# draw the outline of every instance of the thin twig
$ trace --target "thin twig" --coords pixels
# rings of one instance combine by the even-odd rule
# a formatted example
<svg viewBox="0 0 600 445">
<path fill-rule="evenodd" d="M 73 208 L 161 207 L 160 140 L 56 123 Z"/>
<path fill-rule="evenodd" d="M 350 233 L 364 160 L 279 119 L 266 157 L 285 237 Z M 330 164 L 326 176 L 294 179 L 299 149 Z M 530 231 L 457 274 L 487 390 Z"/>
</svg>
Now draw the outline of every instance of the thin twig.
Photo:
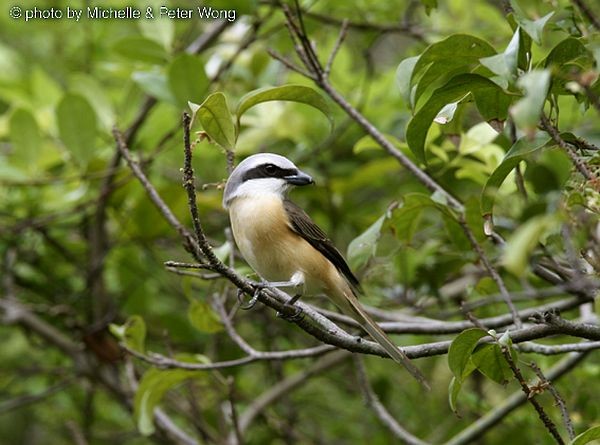
<svg viewBox="0 0 600 445">
<path fill-rule="evenodd" d="M 582 160 L 579 157 L 573 149 L 560 135 L 558 130 L 543 113 L 541 119 L 542 126 L 550 135 L 556 144 L 560 146 L 565 151 L 577 169 L 583 176 L 586 180 L 591 180 L 594 176 L 589 169 L 586 163 Z"/>
<path fill-rule="evenodd" d="M 568 435 L 571 440 L 575 437 L 575 431 L 570 417 L 568 411 L 567 407 L 563 399 L 558 392 L 556 388 L 552 384 L 544 375 L 541 369 L 532 361 L 529 365 L 533 370 L 536 374 L 540 380 L 540 386 L 549 390 L 553 397 L 560 410 Z"/>
<path fill-rule="evenodd" d="M 342 44 L 346 38 L 348 27 L 348 23 L 349 23 L 348 19 L 344 19 L 342 23 L 340 31 L 337 39 L 327 61 L 324 71 L 325 76 L 328 77 L 330 73 L 333 63 L 337 54 L 340 49 Z"/>
<path fill-rule="evenodd" d="M 586 17 L 593 25 L 596 29 L 600 31 L 600 20 L 592 11 L 583 0 L 572 0 Z"/>
<path fill-rule="evenodd" d="M 564 441 L 560 435 L 554 422 L 550 419 L 541 405 L 537 402 L 535 394 L 528 385 L 519 369 L 516 365 L 513 359 L 509 348 L 502 346 L 501 349 L 504 356 L 508 364 L 520 385 L 523 392 L 526 396 L 527 400 L 532 404 L 542 422 L 551 435 L 559 445 L 564 445 Z"/>
<path fill-rule="evenodd" d="M 495 408 L 476 420 L 463 430 L 446 442 L 445 445 L 466 445 L 474 442 L 478 439 L 508 416 L 513 411 L 527 401 L 526 396 L 521 390 L 518 390 L 501 403 Z M 583 353 L 573 353 L 563 359 L 550 369 L 547 373 L 547 378 L 552 381 L 556 381 L 573 369 L 587 356 L 587 352 Z"/>
<path fill-rule="evenodd" d="M 462 216 L 461 216 L 459 220 L 460 225 L 472 246 L 474 248 L 485 268 L 488 272 L 490 276 L 496 284 L 512 316 L 514 324 L 518 328 L 522 328 L 522 322 L 518 315 L 518 312 L 514 304 L 502 278 L 498 272 L 491 263 L 478 241 Z"/>
<path fill-rule="evenodd" d="M 427 443 L 413 435 L 401 426 L 381 402 L 379 398 L 369 383 L 364 365 L 360 357 L 354 357 L 355 367 L 357 371 L 358 381 L 367 402 L 377 417 L 392 433 L 396 438 L 410 445 L 427 445 Z"/>
</svg>

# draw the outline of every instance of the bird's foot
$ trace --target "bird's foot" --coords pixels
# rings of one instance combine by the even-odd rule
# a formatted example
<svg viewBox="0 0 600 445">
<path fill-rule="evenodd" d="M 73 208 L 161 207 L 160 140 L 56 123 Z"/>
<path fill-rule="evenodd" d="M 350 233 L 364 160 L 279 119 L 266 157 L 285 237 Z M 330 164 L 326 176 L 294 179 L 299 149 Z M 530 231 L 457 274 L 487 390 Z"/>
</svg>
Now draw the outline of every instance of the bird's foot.
<svg viewBox="0 0 600 445">
<path fill-rule="evenodd" d="M 276 314 L 276 316 L 290 322 L 296 322 L 301 320 L 305 317 L 301 307 L 295 305 L 296 301 L 301 297 L 301 294 L 296 294 L 289 302 L 285 303 L 284 307 L 291 308 L 295 308 L 295 313 L 289 316 L 286 315 L 279 311 Z"/>
<path fill-rule="evenodd" d="M 255 291 L 251 299 L 246 303 L 244 303 L 243 298 L 245 292 L 238 288 L 237 294 L 237 298 L 240 304 L 240 309 L 245 310 L 249 310 L 253 308 L 256 304 L 258 300 L 260 292 L 267 286 L 260 285 L 255 287 Z"/>
</svg>

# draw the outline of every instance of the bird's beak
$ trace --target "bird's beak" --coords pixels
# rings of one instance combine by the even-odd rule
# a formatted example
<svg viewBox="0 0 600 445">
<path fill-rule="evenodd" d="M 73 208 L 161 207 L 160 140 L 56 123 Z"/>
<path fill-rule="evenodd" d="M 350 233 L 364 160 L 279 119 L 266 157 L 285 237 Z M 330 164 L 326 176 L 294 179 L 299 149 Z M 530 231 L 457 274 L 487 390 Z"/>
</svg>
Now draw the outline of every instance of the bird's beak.
<svg viewBox="0 0 600 445">
<path fill-rule="evenodd" d="M 293 175 L 285 176 L 284 178 L 288 183 L 293 185 L 300 186 L 311 184 L 315 184 L 313 178 L 309 175 L 299 170 L 298 170 L 297 174 Z"/>
</svg>

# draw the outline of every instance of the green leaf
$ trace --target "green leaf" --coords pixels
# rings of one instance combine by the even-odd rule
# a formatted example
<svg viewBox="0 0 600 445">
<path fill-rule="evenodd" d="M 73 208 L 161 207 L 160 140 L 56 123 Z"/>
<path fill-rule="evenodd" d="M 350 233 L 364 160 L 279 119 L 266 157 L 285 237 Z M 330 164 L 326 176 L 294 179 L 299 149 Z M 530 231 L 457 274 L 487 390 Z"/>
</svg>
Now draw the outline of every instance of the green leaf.
<svg viewBox="0 0 600 445">
<path fill-rule="evenodd" d="M 437 9 L 438 5 L 437 0 L 420 0 L 421 4 L 425 7 L 425 11 L 427 15 L 429 15 L 432 9 Z"/>
<path fill-rule="evenodd" d="M 383 224 L 387 217 L 387 215 L 382 215 L 379 219 L 370 226 L 367 230 L 350 242 L 347 253 L 349 264 L 354 269 L 359 269 L 365 265 L 371 257 L 375 255 L 377 247 L 377 243 L 380 237 Z"/>
<path fill-rule="evenodd" d="M 11 155 L 11 161 L 14 161 L 12 165 L 17 165 L 28 171 L 33 171 L 36 164 L 36 160 L 42 147 L 42 139 L 38 125 L 33 115 L 26 109 L 19 108 L 12 113 L 9 123 L 10 133 L 10 137 L 13 147 Z"/>
<path fill-rule="evenodd" d="M 516 16 L 516 20 L 523 29 L 532 39 L 536 44 L 541 45 L 542 39 L 543 30 L 548 21 L 554 14 L 554 12 L 551 12 L 540 19 L 533 21 L 525 18 L 519 15 Z"/>
<path fill-rule="evenodd" d="M 304 85 L 285 85 L 277 87 L 268 87 L 255 90 L 248 93 L 241 98 L 236 111 L 237 120 L 239 124 L 241 116 L 249 109 L 261 103 L 269 101 L 289 101 L 306 104 L 311 106 L 322 112 L 328 119 L 332 127 L 333 125 L 333 118 L 328 104 L 325 100 L 322 95 L 312 88 Z"/>
<path fill-rule="evenodd" d="M 185 105 L 188 101 L 197 102 L 201 102 L 205 94 L 209 84 L 209 80 L 204 69 L 204 64 L 198 56 L 183 53 L 173 60 L 169 66 L 168 71 L 168 81 L 171 92 L 180 105 Z"/>
<path fill-rule="evenodd" d="M 399 240 L 409 242 L 419 228 L 420 216 L 425 208 L 434 208 L 441 212 L 447 216 L 452 217 L 452 215 L 445 206 L 434 201 L 427 195 L 419 193 L 409 193 L 404 195 L 402 204 L 392 212 L 390 219 L 390 224 L 396 236 Z"/>
<path fill-rule="evenodd" d="M 196 112 L 196 116 L 199 120 L 204 130 L 214 142 L 228 150 L 233 150 L 235 145 L 236 137 L 235 125 L 228 107 L 225 95 L 221 92 L 217 92 L 210 95 L 200 106 Z"/>
<path fill-rule="evenodd" d="M 220 318 L 207 303 L 196 300 L 192 300 L 188 309 L 188 318 L 191 324 L 198 330 L 205 333 L 215 333 L 221 331 L 223 328 Z"/>
<path fill-rule="evenodd" d="M 158 43 L 168 52 L 170 51 L 173 43 L 173 39 L 175 35 L 175 26 L 176 20 L 157 18 L 152 20 L 137 20 L 136 22 L 140 29 L 143 36 Z M 136 3 L 141 10 L 150 6 L 156 11 L 160 11 L 161 6 L 163 6 L 162 0 L 138 0 Z"/>
<path fill-rule="evenodd" d="M 116 53 L 131 60 L 136 61 L 146 62 L 154 64 L 163 64 L 167 62 L 167 55 L 163 47 L 155 41 L 141 36 L 127 36 L 120 39 L 114 44 L 113 49 Z"/>
<path fill-rule="evenodd" d="M 449 396 L 449 404 L 452 411 L 458 416 L 458 410 L 456 404 L 459 393 L 461 389 L 462 385 L 461 381 L 455 377 L 453 377 L 450 382 L 448 390 Z"/>
<path fill-rule="evenodd" d="M 153 434 L 155 430 L 153 420 L 154 414 L 154 410 L 160 402 L 167 391 L 176 385 L 186 380 L 197 376 L 199 372 L 181 369 L 161 370 L 152 368 L 145 372 L 140 382 L 135 395 L 134 404 L 134 416 L 139 432 L 143 435 L 147 436 Z"/>
<path fill-rule="evenodd" d="M 451 343 L 448 354 L 448 363 L 450 370 L 461 383 L 466 376 L 464 372 L 468 370 L 467 365 L 469 363 L 472 354 L 480 339 L 488 335 L 488 333 L 482 329 L 478 328 L 470 328 L 460 333 Z"/>
<path fill-rule="evenodd" d="M 420 57 L 421 56 L 416 56 L 403 59 L 398 66 L 396 72 L 396 84 L 398 87 L 401 95 L 407 104 L 412 104 L 412 100 L 411 98 L 413 90 L 411 83 L 411 81 L 414 69 Z"/>
<path fill-rule="evenodd" d="M 109 97 L 106 93 L 106 91 L 97 79 L 89 75 L 80 73 L 75 73 L 71 79 L 71 85 L 74 92 L 83 96 L 93 108 L 104 131 L 110 133 L 116 121 L 115 112 Z"/>
<path fill-rule="evenodd" d="M 480 63 L 494 73 L 511 83 L 516 76 L 517 70 L 519 49 L 520 33 L 519 27 L 517 28 L 509 44 L 503 53 L 483 58 L 480 59 Z"/>
<path fill-rule="evenodd" d="M 95 147 L 97 125 L 95 112 L 86 99 L 79 95 L 70 93 L 65 95 L 59 104 L 56 111 L 59 133 L 64 144 L 70 151 L 75 159 L 80 163 L 86 165 L 93 156 Z"/>
<path fill-rule="evenodd" d="M 496 192 L 510 172 L 513 169 L 530 154 L 542 148 L 550 141 L 550 137 L 546 133 L 540 132 L 531 140 L 527 137 L 523 137 L 516 141 L 515 143 L 506 154 L 502 161 L 488 179 L 483 189 L 481 197 L 481 211 L 484 216 L 490 215 L 492 213 Z"/>
<path fill-rule="evenodd" d="M 550 52 L 544 61 L 542 66 L 546 67 L 555 66 L 560 67 L 568 62 L 572 61 L 580 57 L 589 57 L 589 53 L 583 44 L 580 39 L 569 37 L 559 42 Z"/>
<path fill-rule="evenodd" d="M 411 91 L 413 86 L 418 84 L 414 99 L 415 104 L 426 89 L 433 85 L 436 80 L 454 74 L 464 73 L 470 71 L 472 67 L 479 64 L 479 59 L 496 54 L 494 48 L 487 42 L 477 37 L 464 34 L 455 34 L 441 41 L 430 45 L 419 58 L 413 69 L 408 91 Z"/>
<path fill-rule="evenodd" d="M 524 224 L 519 227 L 509 238 L 506 243 L 502 257 L 502 263 L 505 268 L 516 276 L 524 276 L 528 271 L 528 263 L 530 254 L 538 244 L 541 238 L 551 229 L 555 228 L 560 220 L 556 215 L 540 215 L 530 219 Z"/>
<path fill-rule="evenodd" d="M 575 437 L 571 443 L 570 441 L 570 445 L 584 445 L 589 443 L 595 440 L 600 440 L 600 425 L 592 427 Z"/>
<path fill-rule="evenodd" d="M 517 81 L 517 85 L 524 91 L 525 96 L 514 104 L 510 111 L 516 125 L 528 133 L 534 130 L 539 122 L 550 84 L 550 70 L 534 70 L 524 75 Z"/>
<path fill-rule="evenodd" d="M 490 379 L 497 383 L 504 385 L 512 378 L 512 372 L 503 354 L 499 345 L 495 344 L 485 344 L 477 347 L 472 356 L 473 363 L 480 372 Z"/>
<path fill-rule="evenodd" d="M 172 103 L 176 102 L 172 94 L 168 84 L 167 76 L 163 73 L 157 70 L 152 70 L 150 71 L 137 71 L 132 73 L 132 79 L 145 93 L 161 101 Z"/>
<path fill-rule="evenodd" d="M 420 161 L 425 162 L 425 157 L 424 146 L 428 130 L 441 109 L 447 104 L 459 100 L 466 94 L 483 88 L 501 90 L 498 86 L 488 79 L 482 76 L 475 74 L 461 74 L 452 78 L 443 86 L 434 91 L 433 95 L 429 99 L 419 110 L 409 122 L 406 131 L 406 140 L 411 150 Z"/>
<path fill-rule="evenodd" d="M 127 346 L 131 349 L 144 353 L 145 348 L 146 326 L 144 321 L 139 315 L 135 315 L 128 318 L 126 322 L 121 326 L 113 324 L 108 325 L 110 332 Z"/>
<path fill-rule="evenodd" d="M 491 88 L 483 88 L 473 91 L 472 94 L 477 108 L 482 117 L 488 122 L 494 120 L 505 121 L 508 116 L 509 107 L 512 102 L 512 97 L 497 87 Z"/>
</svg>

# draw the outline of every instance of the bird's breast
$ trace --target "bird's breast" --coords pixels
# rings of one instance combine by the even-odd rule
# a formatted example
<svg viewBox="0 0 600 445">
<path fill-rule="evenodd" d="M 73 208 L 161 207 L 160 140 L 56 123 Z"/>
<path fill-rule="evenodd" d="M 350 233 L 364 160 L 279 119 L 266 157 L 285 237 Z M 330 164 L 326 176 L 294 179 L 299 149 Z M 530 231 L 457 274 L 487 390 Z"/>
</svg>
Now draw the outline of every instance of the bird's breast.
<svg viewBox="0 0 600 445">
<path fill-rule="evenodd" d="M 307 292 L 312 293 L 320 291 L 334 268 L 329 261 L 300 236 L 291 230 L 283 203 L 278 197 L 253 198 L 238 198 L 231 203 L 229 210 L 233 234 L 239 249 L 244 258 L 255 271 L 263 278 L 269 281 L 289 281 L 296 272 L 302 272 L 306 280 Z"/>
</svg>

